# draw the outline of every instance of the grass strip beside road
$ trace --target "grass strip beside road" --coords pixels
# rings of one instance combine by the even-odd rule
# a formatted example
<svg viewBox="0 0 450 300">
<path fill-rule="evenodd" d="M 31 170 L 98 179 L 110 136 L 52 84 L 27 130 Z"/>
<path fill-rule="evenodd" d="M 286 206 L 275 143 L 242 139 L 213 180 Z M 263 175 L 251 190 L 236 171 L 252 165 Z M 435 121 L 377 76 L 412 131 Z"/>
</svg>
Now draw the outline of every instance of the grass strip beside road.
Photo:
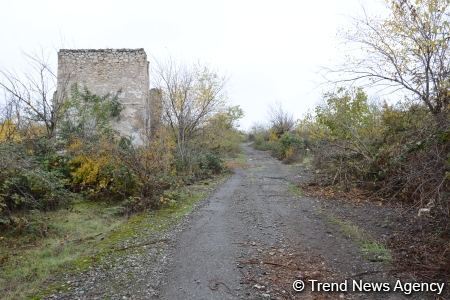
<svg viewBox="0 0 450 300">
<path fill-rule="evenodd" d="M 25 234 L 7 233 L 0 237 L 0 293 L 3 299 L 22 299 L 28 297 L 38 299 L 50 294 L 67 289 L 66 283 L 55 280 L 50 280 L 51 284 L 47 284 L 50 278 L 56 278 L 62 274 L 82 272 L 95 265 L 102 262 L 103 258 L 113 255 L 124 255 L 126 248 L 127 240 L 138 240 L 141 235 L 157 235 L 178 223 L 183 217 L 191 212 L 197 202 L 205 198 L 224 179 L 224 175 L 213 179 L 200 182 L 174 191 L 178 196 L 176 201 L 171 201 L 159 210 L 139 213 L 129 217 L 118 214 L 120 206 L 112 206 L 107 204 L 83 200 L 75 203 L 71 208 L 31 215 L 27 215 L 27 219 L 34 223 L 35 230 Z"/>
</svg>

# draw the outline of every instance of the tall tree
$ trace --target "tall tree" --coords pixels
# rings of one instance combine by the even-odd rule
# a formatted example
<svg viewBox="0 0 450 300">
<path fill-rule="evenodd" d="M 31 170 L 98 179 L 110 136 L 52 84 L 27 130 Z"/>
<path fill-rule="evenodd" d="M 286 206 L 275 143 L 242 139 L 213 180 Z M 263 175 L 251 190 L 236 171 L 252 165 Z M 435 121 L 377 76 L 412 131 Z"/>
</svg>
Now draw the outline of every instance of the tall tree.
<svg viewBox="0 0 450 300">
<path fill-rule="evenodd" d="M 426 105 L 431 113 L 435 115 L 440 115 L 448 110 L 450 95 L 450 0 L 386 0 L 388 15 L 383 18 L 375 18 L 367 16 L 357 20 L 354 30 L 345 37 L 352 43 L 356 43 L 363 52 L 360 58 L 354 58 L 337 71 L 345 76 L 339 82 L 352 81 L 365 81 L 372 85 L 377 85 L 393 90 L 402 90 L 412 94 Z"/>
<path fill-rule="evenodd" d="M 177 151 L 179 158 L 183 164 L 187 163 L 189 158 L 190 142 L 197 132 L 214 113 L 221 109 L 225 99 L 224 90 L 225 79 L 209 68 L 205 66 L 196 65 L 192 67 L 178 64 L 171 60 L 164 64 L 159 64 L 156 73 L 156 85 L 162 94 L 163 112 L 164 118 L 171 129 L 177 143 Z"/>
<path fill-rule="evenodd" d="M 22 74 L 18 74 L 5 70 L 0 70 L 0 87 L 6 91 L 7 99 L 7 104 L 15 106 L 17 113 L 17 117 L 22 119 L 22 124 L 24 120 L 42 125 L 45 127 L 47 137 L 53 137 L 56 129 L 57 120 L 61 117 L 61 112 L 63 108 L 63 103 L 62 99 L 54 99 L 54 92 L 56 88 L 56 75 L 43 52 L 39 55 L 26 55 L 28 67 L 28 71 Z M 57 95 L 64 95 L 64 91 L 60 91 Z M 60 88 L 66 89 L 67 84 L 64 84 Z"/>
</svg>

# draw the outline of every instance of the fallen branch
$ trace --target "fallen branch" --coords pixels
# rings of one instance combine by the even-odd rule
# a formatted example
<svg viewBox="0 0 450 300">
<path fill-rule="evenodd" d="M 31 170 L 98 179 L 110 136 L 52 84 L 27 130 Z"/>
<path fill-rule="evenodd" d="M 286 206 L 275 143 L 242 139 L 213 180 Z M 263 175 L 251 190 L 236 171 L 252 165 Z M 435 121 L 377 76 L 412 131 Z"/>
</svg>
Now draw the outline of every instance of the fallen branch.
<svg viewBox="0 0 450 300">
<path fill-rule="evenodd" d="M 267 262 L 263 261 L 264 264 L 276 266 L 283 267 L 288 269 L 292 269 L 290 266 L 282 264 L 275 263 L 271 262 Z"/>
</svg>

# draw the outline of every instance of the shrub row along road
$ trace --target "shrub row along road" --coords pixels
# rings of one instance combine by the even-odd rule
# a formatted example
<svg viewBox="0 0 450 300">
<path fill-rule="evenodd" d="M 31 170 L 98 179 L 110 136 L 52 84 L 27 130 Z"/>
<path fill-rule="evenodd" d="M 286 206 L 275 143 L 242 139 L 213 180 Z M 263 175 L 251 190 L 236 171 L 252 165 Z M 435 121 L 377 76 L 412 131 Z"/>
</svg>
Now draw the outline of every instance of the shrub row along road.
<svg viewBox="0 0 450 300">
<path fill-rule="evenodd" d="M 394 281 L 387 275 L 388 263 L 376 257 L 369 257 L 361 249 L 361 241 L 349 238 L 348 233 L 332 214 L 338 211 L 344 211 L 358 217 L 371 227 L 371 221 L 380 221 L 379 206 L 371 211 L 363 210 L 348 204 L 337 204 L 330 200 L 321 200 L 303 196 L 293 183 L 307 179 L 311 174 L 300 165 L 285 165 L 271 157 L 268 153 L 255 150 L 244 144 L 243 149 L 246 159 L 246 166 L 238 169 L 205 200 L 182 222 L 159 237 L 149 235 L 149 242 L 145 244 L 140 236 L 137 245 L 144 244 L 149 246 L 134 248 L 112 258 L 82 274 L 64 279 L 72 287 L 65 292 L 52 295 L 50 299 L 209 299 L 398 299 L 404 296 L 398 293 L 311 293 L 309 285 L 302 293 L 295 293 L 292 288 L 292 281 L 313 279 L 332 282 L 341 282 L 347 279 L 363 280 L 367 282 L 379 282 Z M 154 239 L 162 242 L 153 243 Z"/>
<path fill-rule="evenodd" d="M 350 278 L 367 281 L 387 281 L 384 262 L 370 262 L 362 253 L 358 245 L 342 234 L 338 226 L 330 223 L 321 210 L 320 201 L 296 194 L 291 182 L 298 182 L 306 173 L 301 167 L 284 165 L 267 154 L 245 145 L 243 149 L 247 159 L 247 166 L 239 170 L 194 212 L 186 226 L 175 238 L 175 246 L 170 252 L 170 262 L 158 295 L 162 299 L 277 299 L 329 297 L 362 298 L 398 299 L 401 295 L 387 294 L 320 294 L 310 292 L 294 293 L 291 287 L 292 282 L 297 279 L 314 279 L 332 281 L 340 281 Z"/>
</svg>

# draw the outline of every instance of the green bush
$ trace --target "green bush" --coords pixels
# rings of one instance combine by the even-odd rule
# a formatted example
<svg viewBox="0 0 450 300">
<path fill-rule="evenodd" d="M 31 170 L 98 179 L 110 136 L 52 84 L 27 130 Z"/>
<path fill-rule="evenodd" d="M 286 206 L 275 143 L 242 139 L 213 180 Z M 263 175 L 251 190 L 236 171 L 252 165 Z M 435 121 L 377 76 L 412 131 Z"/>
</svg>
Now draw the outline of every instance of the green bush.
<svg viewBox="0 0 450 300">
<path fill-rule="evenodd" d="M 84 155 L 79 155 L 70 160 L 69 164 L 70 168 L 70 180 L 71 188 L 75 191 L 83 192 L 84 195 L 90 199 L 97 200 L 121 200 L 125 198 L 136 194 L 137 184 L 136 178 L 130 169 L 119 161 L 109 154 L 102 154 L 97 153 L 90 156 Z"/>
<path fill-rule="evenodd" d="M 271 150 L 271 147 L 268 140 L 268 133 L 264 131 L 265 132 L 260 132 L 254 133 L 252 137 L 253 141 L 253 146 L 257 149 L 263 151 Z"/>
<path fill-rule="evenodd" d="M 205 153 L 207 154 L 203 155 L 202 159 L 200 162 L 200 167 L 201 169 L 210 171 L 214 174 L 219 174 L 223 169 L 223 161 L 219 156 L 212 153 Z"/>
<path fill-rule="evenodd" d="M 114 95 L 108 94 L 101 96 L 93 94 L 85 87 L 81 90 L 76 83 L 71 88 L 71 93 L 69 99 L 65 99 L 61 120 L 59 126 L 59 137 L 66 141 L 70 141 L 75 137 L 82 139 L 83 141 L 96 142 L 100 136 L 104 138 L 107 137 L 113 137 L 115 133 L 111 125 L 111 121 L 120 117 L 120 113 L 123 108 L 118 99 L 119 92 Z"/>
<path fill-rule="evenodd" d="M 376 105 L 370 103 L 366 94 L 360 89 L 349 90 L 341 89 L 325 96 L 326 103 L 316 109 L 316 117 L 314 121 L 308 120 L 302 130 L 309 128 L 308 140 L 314 156 L 314 166 L 320 171 L 320 183 L 338 185 L 347 190 L 353 187 L 368 189 L 382 197 L 412 202 L 422 207 L 439 207 L 438 211 L 448 211 L 449 203 L 448 165 L 446 161 L 450 146 L 448 117 L 445 122 L 430 113 L 427 107 L 418 104 Z"/>
<path fill-rule="evenodd" d="M 211 152 L 196 152 L 195 157 L 194 155 L 190 161 L 190 167 L 191 173 L 187 175 L 190 179 L 187 181 L 193 181 L 201 179 L 210 178 L 212 175 L 221 173 L 224 169 L 223 162 L 219 155 L 215 154 Z"/>
<path fill-rule="evenodd" d="M 66 202 L 68 193 L 64 185 L 64 181 L 58 173 L 54 172 L 50 172 L 37 168 L 29 170 L 24 170 L 9 177 L 9 178 L 3 181 L 2 188 L 2 196 L 9 207 L 13 208 L 44 209 L 54 209 L 64 202 Z"/>
<path fill-rule="evenodd" d="M 48 169 L 43 165 L 25 149 L 23 145 L 12 143 L 0 143 L 0 217 L 4 225 L 10 222 L 12 214 L 18 211 L 35 209 L 46 210 L 53 209 L 69 203 L 73 199 L 74 195 L 65 188 L 67 182 L 60 172 Z"/>
<path fill-rule="evenodd" d="M 292 162 L 299 159 L 301 155 L 303 150 L 305 149 L 304 144 L 302 138 L 291 132 L 285 132 L 279 140 L 281 151 L 280 149 L 281 154 L 279 158 L 287 162 Z"/>
<path fill-rule="evenodd" d="M 253 141 L 253 145 L 256 149 L 264 151 L 270 151 L 271 155 L 287 163 L 293 162 L 301 159 L 303 152 L 305 148 L 303 140 L 296 132 L 287 132 L 283 133 L 279 138 L 276 133 L 270 129 L 269 130 L 261 129 L 256 132 L 252 132 L 249 138 Z"/>
</svg>

